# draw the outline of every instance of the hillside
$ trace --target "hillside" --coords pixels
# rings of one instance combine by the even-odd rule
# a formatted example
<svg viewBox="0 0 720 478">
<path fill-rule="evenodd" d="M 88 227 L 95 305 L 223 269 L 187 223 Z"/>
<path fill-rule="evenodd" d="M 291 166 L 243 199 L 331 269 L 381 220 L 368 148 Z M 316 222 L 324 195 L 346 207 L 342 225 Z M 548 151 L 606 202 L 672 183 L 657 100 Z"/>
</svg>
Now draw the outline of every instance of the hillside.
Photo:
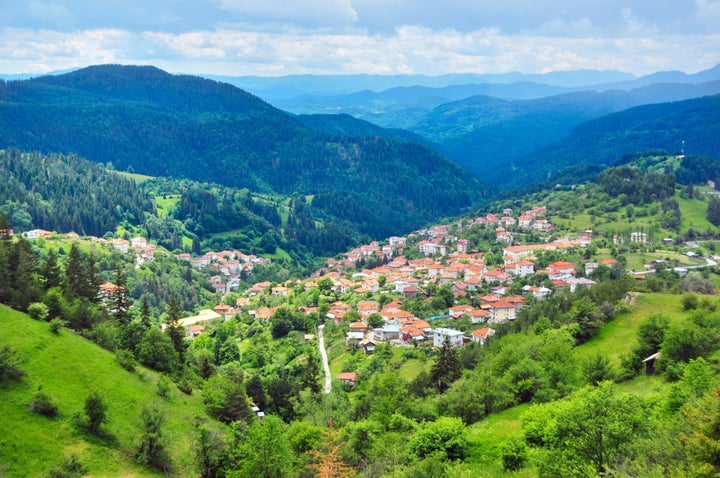
<svg viewBox="0 0 720 478">
<path fill-rule="evenodd" d="M 63 328 L 58 335 L 51 333 L 47 322 L 33 320 L 25 315 L 0 305 L 0 334 L 3 346 L 9 346 L 21 354 L 20 368 L 25 374 L 21 379 L 3 384 L 0 390 L 0 411 L 4 419 L 0 422 L 0 473 L 4 476 L 43 476 L 52 468 L 56 468 L 74 454 L 87 468 L 90 476 L 160 476 L 165 475 L 135 464 L 134 455 L 139 446 L 142 427 L 140 413 L 144 405 L 158 404 L 166 414 L 165 433 L 175 476 L 189 476 L 195 473 L 193 443 L 195 439 L 195 423 L 205 415 L 201 397 L 197 391 L 191 396 L 180 393 L 173 384 L 168 400 L 157 395 L 158 374 L 143 368 L 132 374 L 118 365 L 115 355 Z M 93 391 L 99 391 L 107 404 L 107 423 L 104 437 L 96 437 L 75 423 L 75 414 L 82 414 L 86 397 Z M 58 406 L 59 416 L 53 419 L 31 413 L 29 406 L 39 389 L 48 394 Z"/>
<path fill-rule="evenodd" d="M 429 148 L 377 136 L 334 136 L 309 128 L 296 118 L 231 85 L 188 76 L 174 76 L 152 67 L 109 66 L 87 67 L 71 73 L 0 84 L 0 136 L 4 147 L 12 146 L 27 151 L 74 153 L 96 162 L 111 163 L 120 171 L 128 170 L 147 175 L 180 177 L 268 193 L 316 195 L 328 215 L 345 218 L 356 224 L 361 233 L 381 238 L 392 230 L 408 230 L 434 219 L 455 213 L 479 200 L 490 188 Z M 382 224 L 372 224 L 367 218 L 379 216 L 387 218 Z M 343 212 L 327 206 L 343 202 Z"/>
<path fill-rule="evenodd" d="M 438 149 L 459 164 L 489 181 L 504 185 L 510 174 L 515 175 L 517 165 L 526 163 L 526 158 L 537 150 L 561 140 L 582 123 L 640 105 L 675 101 L 720 93 L 720 81 L 696 85 L 674 84 L 660 84 L 629 90 L 587 91 L 570 93 L 531 100 L 506 100 L 489 97 L 473 97 L 442 105 L 429 112 L 408 129 L 438 144 Z M 543 162 L 553 165 L 553 159 L 546 157 Z"/>
<path fill-rule="evenodd" d="M 640 106 L 589 121 L 578 126 L 565 138 L 530 154 L 524 155 L 518 163 L 524 166 L 515 172 L 516 176 L 511 185 L 517 186 L 543 179 L 564 168 L 578 164 L 609 165 L 625 154 L 654 149 L 661 149 L 679 153 L 685 143 L 685 152 L 720 158 L 720 94 L 682 101 Z"/>
</svg>

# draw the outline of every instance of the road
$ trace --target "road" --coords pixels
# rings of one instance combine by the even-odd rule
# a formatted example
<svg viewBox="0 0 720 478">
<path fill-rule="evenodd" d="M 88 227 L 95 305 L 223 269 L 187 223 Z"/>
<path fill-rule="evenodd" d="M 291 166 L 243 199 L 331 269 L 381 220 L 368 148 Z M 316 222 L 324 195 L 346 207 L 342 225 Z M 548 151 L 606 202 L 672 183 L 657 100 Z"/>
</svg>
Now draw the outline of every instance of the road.
<svg viewBox="0 0 720 478">
<path fill-rule="evenodd" d="M 328 395 L 331 391 L 331 374 L 330 372 L 327 354 L 324 343 L 324 339 L 323 330 L 325 325 L 323 324 L 318 326 L 318 344 L 322 360 L 324 372 L 325 372 L 325 378 L 324 393 Z"/>
</svg>

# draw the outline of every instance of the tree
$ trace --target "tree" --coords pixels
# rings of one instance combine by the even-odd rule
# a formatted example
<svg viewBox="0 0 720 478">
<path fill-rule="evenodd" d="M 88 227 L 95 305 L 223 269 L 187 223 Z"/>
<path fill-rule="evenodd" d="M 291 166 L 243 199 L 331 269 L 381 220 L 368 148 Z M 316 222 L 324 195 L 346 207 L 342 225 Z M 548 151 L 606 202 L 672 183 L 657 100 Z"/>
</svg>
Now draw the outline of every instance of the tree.
<svg viewBox="0 0 720 478">
<path fill-rule="evenodd" d="M 214 478 L 218 476 L 223 464 L 226 451 L 227 451 L 223 441 L 222 436 L 218 431 L 203 423 L 199 423 L 196 427 L 197 433 L 195 445 L 196 461 L 202 478 Z"/>
<path fill-rule="evenodd" d="M 259 374 L 254 374 L 246 383 L 246 393 L 261 410 L 265 410 L 267 406 L 267 397 L 263 385 L 262 380 Z"/>
<path fill-rule="evenodd" d="M 247 439 L 241 446 L 241 453 L 243 457 L 240 468 L 241 476 L 264 478 L 282 478 L 289 475 L 292 455 L 288 440 L 284 432 L 284 424 L 281 419 L 273 415 L 267 415 L 261 420 L 252 422 L 248 428 Z"/>
<path fill-rule="evenodd" d="M 185 329 L 181 326 L 179 322 L 182 316 L 182 310 L 176 295 L 171 293 L 168 305 L 165 334 L 169 337 L 177 354 L 181 368 L 184 365 L 186 348 L 185 341 Z"/>
<path fill-rule="evenodd" d="M 115 269 L 114 286 L 111 299 L 112 309 L 112 313 L 119 326 L 123 327 L 127 326 L 130 320 L 130 317 L 128 313 L 128 302 L 126 298 L 126 281 L 125 274 L 119 263 L 117 263 Z"/>
<path fill-rule="evenodd" d="M 414 454 L 421 458 L 438 451 L 443 452 L 448 459 L 455 460 L 464 458 L 468 447 L 466 427 L 460 419 L 455 417 L 441 417 L 421 428 L 414 434 L 410 441 L 410 448 Z"/>
<path fill-rule="evenodd" d="M 582 371 L 585 382 L 590 385 L 596 386 L 605 381 L 609 380 L 613 380 L 615 375 L 612 368 L 610 361 L 607 357 L 599 354 L 596 354 L 585 359 L 582 364 Z"/>
<path fill-rule="evenodd" d="M 203 389 L 203 398 L 208 414 L 225 423 L 229 423 L 237 421 L 248 421 L 253 415 L 248 403 L 248 398 L 245 390 L 241 373 L 231 373 L 229 376 L 217 374 L 209 378 Z"/>
<path fill-rule="evenodd" d="M 27 309 L 27 313 L 34 319 L 44 321 L 48 319 L 49 315 L 49 309 L 44 303 L 34 302 L 29 305 Z"/>
<path fill-rule="evenodd" d="M 307 349 L 306 361 L 302 365 L 299 372 L 297 386 L 298 391 L 309 389 L 312 394 L 316 395 L 321 392 L 321 386 L 318 379 L 319 378 L 321 369 L 320 360 L 314 349 Z"/>
<path fill-rule="evenodd" d="M 341 455 L 341 451 L 345 444 L 339 438 L 337 432 L 331 428 L 324 432 L 324 438 L 321 450 L 312 450 L 310 453 L 315 462 L 308 466 L 315 471 L 318 478 L 341 478 L 348 477 L 353 475 L 354 469 L 342 461 Z"/>
<path fill-rule="evenodd" d="M 446 336 L 442 346 L 439 350 L 434 363 L 431 369 L 431 380 L 435 388 L 441 393 L 448 389 L 452 383 L 460 377 L 462 372 L 462 368 L 457 349 L 452 345 L 448 336 Z"/>
<path fill-rule="evenodd" d="M 138 360 L 145 365 L 161 372 L 171 373 L 175 371 L 178 361 L 177 354 L 169 337 L 156 328 L 150 328 L 144 335 L 138 347 Z"/>
<path fill-rule="evenodd" d="M 708 202 L 707 211 L 707 218 L 709 222 L 716 226 L 720 226 L 720 198 L 715 196 L 711 196 Z"/>
<path fill-rule="evenodd" d="M 50 249 L 46 258 L 42 272 L 42 274 L 45 280 L 44 283 L 45 291 L 55 287 L 60 287 L 62 284 L 62 272 L 57 260 L 57 256 L 54 250 Z"/>
<path fill-rule="evenodd" d="M 169 470 L 170 462 L 167 454 L 163 428 L 165 417 L 164 413 L 157 407 L 152 407 L 144 406 L 141 413 L 141 419 L 143 423 L 143 432 L 139 449 L 136 455 L 136 459 L 139 463 L 153 467 L 167 472 Z"/>
<path fill-rule="evenodd" d="M 90 432 L 97 434 L 100 430 L 107 417 L 106 413 L 107 411 L 107 405 L 99 392 L 93 391 L 88 396 L 85 401 L 84 408 L 85 414 L 87 418 L 87 427 Z"/>
<path fill-rule="evenodd" d="M 582 476 L 606 473 L 612 466 L 627 457 L 631 452 L 631 443 L 645 435 L 648 429 L 649 417 L 641 399 L 632 395 L 617 395 L 614 384 L 604 381 L 597 387 L 586 387 L 578 391 L 562 406 L 554 405 L 549 411 L 553 419 L 547 423 L 545 437 L 548 454 L 540 467 L 541 474 L 549 476 Z"/>
<path fill-rule="evenodd" d="M 378 328 L 383 326 L 385 322 L 382 316 L 378 313 L 373 313 L 368 317 L 367 321 L 367 325 L 372 328 Z"/>
</svg>

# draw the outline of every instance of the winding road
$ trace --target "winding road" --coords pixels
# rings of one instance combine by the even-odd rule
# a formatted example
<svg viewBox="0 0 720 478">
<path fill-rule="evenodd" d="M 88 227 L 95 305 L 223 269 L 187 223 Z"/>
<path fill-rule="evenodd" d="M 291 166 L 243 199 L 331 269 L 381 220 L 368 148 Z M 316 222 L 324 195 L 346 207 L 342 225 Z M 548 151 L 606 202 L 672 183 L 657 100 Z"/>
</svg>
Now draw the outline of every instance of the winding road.
<svg viewBox="0 0 720 478">
<path fill-rule="evenodd" d="M 318 344 L 322 360 L 324 370 L 325 374 L 325 378 L 324 393 L 328 395 L 331 391 L 331 374 L 330 372 L 327 354 L 324 343 L 324 339 L 323 330 L 325 325 L 323 324 L 318 326 Z"/>
</svg>

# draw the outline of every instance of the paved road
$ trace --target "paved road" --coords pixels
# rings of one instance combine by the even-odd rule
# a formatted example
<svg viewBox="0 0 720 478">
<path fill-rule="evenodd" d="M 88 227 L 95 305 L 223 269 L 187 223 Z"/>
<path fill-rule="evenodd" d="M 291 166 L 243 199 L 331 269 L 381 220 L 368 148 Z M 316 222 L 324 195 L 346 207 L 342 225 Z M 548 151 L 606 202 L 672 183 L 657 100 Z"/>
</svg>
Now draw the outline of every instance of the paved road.
<svg viewBox="0 0 720 478">
<path fill-rule="evenodd" d="M 331 375 L 329 367 L 327 354 L 324 343 L 324 339 L 323 330 L 325 325 L 323 324 L 318 327 L 318 343 L 323 365 L 324 370 L 325 374 L 325 378 L 324 393 L 328 395 L 331 391 Z"/>
</svg>

